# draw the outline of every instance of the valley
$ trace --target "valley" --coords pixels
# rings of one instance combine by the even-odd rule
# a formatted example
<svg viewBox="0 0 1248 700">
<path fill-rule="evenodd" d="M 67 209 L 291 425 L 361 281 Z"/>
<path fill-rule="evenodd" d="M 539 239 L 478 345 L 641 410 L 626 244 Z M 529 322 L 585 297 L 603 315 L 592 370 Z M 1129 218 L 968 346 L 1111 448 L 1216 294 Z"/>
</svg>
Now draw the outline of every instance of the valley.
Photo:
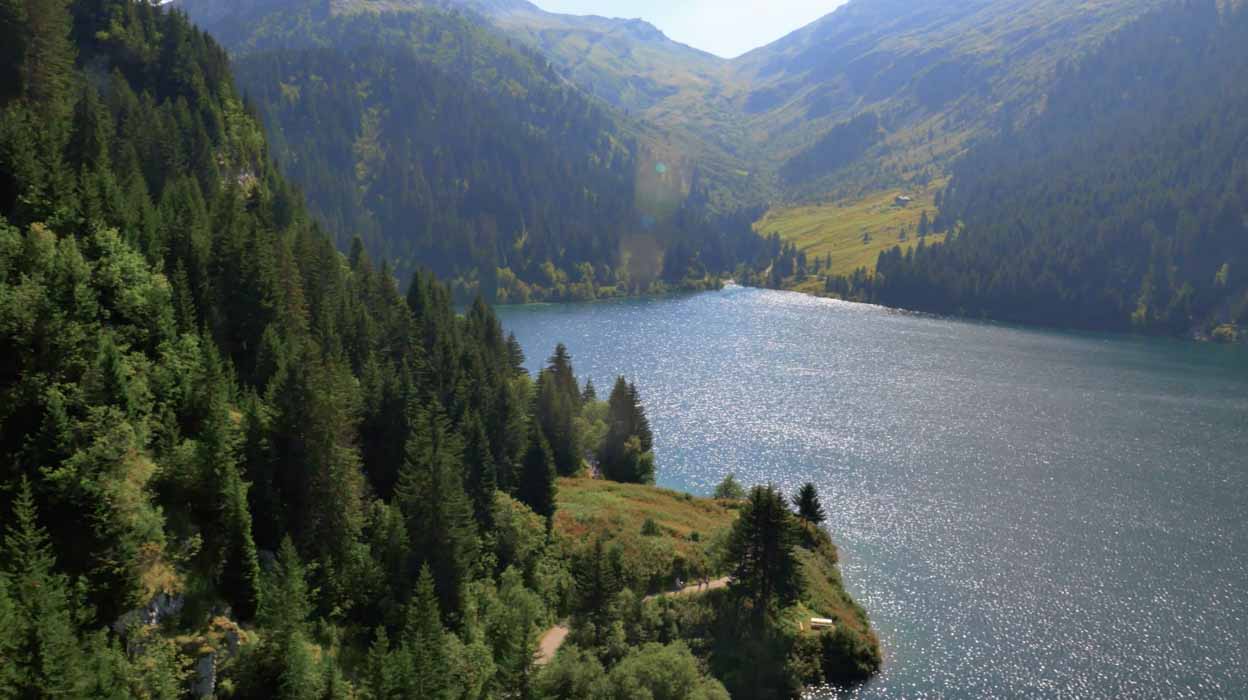
<svg viewBox="0 0 1248 700">
<path fill-rule="evenodd" d="M 782 38 L 729 60 L 674 41 L 645 20 L 555 14 L 520 0 L 0 0 L 0 698 L 195 700 L 686 700 L 932 697 L 1245 697 L 1248 531 L 1243 518 L 1248 370 L 1248 4 L 1236 0 L 851 0 Z"/>
<path fill-rule="evenodd" d="M 989 213 L 1014 193 L 1003 193 L 1010 162 L 1043 157 L 1025 144 L 1047 128 L 1084 129 L 1080 139 L 1141 151 L 1157 136 L 1138 129 L 1116 130 L 1107 119 L 1062 122 L 1064 81 L 1105 61 L 1111 46 L 1141 60 L 1159 40 L 1213 47 L 1241 30 L 1243 11 L 1211 0 L 1058 2 L 857 0 L 771 44 L 729 61 L 673 41 L 644 21 L 552 14 L 524 0 L 339 0 L 328 4 L 302 0 L 178 0 L 180 6 L 222 40 L 238 62 L 244 87 L 258 99 L 281 163 L 309 193 L 313 210 L 335 230 L 355 232 L 372 254 L 391 262 L 400 281 L 422 266 L 447 278 L 461 304 L 478 294 L 501 303 L 580 300 L 713 286 L 718 276 L 899 307 L 1037 323 L 1206 337 L 1219 327 L 1237 328 L 1248 311 L 1248 289 L 1234 277 L 1214 285 L 1218 269 L 1248 264 L 1243 238 L 1223 229 L 1204 234 L 1182 262 L 1171 252 L 1144 254 L 1150 230 L 1180 236 L 1179 217 L 1162 210 L 1144 212 L 1118 248 L 1132 259 L 1110 260 L 1096 250 L 1105 221 L 1123 217 L 1126 210 L 1087 207 L 1078 223 L 1056 223 L 1076 209 L 1040 193 L 1023 207 L 1051 250 L 1076 250 L 1060 259 L 1005 273 L 1000 269 L 1038 254 L 1021 249 L 1019 230 Z M 1234 74 L 1230 54 L 1180 77 L 1195 95 L 1167 119 L 1200 118 L 1195 109 L 1231 109 L 1236 93 L 1201 90 L 1218 82 L 1191 77 Z M 1218 177 L 1233 185 L 1243 167 L 1205 160 L 1159 184 L 1137 176 L 1121 188 L 1179 193 L 1191 180 Z M 1110 115 L 1119 105 L 1167 89 L 1149 79 L 1130 95 L 1102 89 L 1080 108 Z M 1090 314 L 1070 322 L 1022 306 L 1066 303 L 1081 293 Z M 917 247 L 917 211 L 927 210 L 933 229 L 917 262 L 878 271 Z M 1073 291 L 1086 265 L 1095 267 L 1105 288 Z M 1058 182 L 1076 180 L 1096 163 L 1069 160 Z M 1160 114 L 1162 103 L 1148 103 L 1135 119 L 1142 129 Z M 902 210 L 887 205 L 900 192 L 921 200 Z M 462 80 L 472 88 L 461 95 L 448 88 Z M 1127 85 L 1129 66 L 1111 80 Z M 1244 214 L 1242 196 L 1226 205 Z M 969 230 L 956 246 L 944 239 Z"/>
</svg>

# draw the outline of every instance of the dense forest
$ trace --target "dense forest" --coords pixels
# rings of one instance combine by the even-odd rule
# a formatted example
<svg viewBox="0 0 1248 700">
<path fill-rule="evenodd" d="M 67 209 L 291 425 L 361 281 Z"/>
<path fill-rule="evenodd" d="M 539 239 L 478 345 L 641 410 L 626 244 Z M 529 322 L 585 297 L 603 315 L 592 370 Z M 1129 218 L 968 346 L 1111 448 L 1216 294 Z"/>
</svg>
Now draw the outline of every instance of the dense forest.
<svg viewBox="0 0 1248 700">
<path fill-rule="evenodd" d="M 525 372 L 523 352 L 481 300 L 457 311 L 449 287 L 418 271 L 401 294 L 390 263 L 375 263 L 359 237 L 343 253 L 273 164 L 259 119 L 235 89 L 226 52 L 178 12 L 135 0 L 0 0 L 0 321 L 0 697 L 470 698 L 689 697 L 788 697 L 810 681 L 857 679 L 879 667 L 879 650 L 860 610 L 845 602 L 855 627 L 799 638 L 781 616 L 811 595 L 792 558 L 800 557 L 840 584 L 828 535 L 790 512 L 775 490 L 761 488 L 742 502 L 714 569 L 735 572 L 734 586 L 684 616 L 635 595 L 671 580 L 674 570 L 643 581 L 617 544 L 564 536 L 554 528 L 560 477 L 596 468 L 617 481 L 651 482 L 657 469 L 640 389 L 621 378 L 604 401 L 577 380 L 567 349 L 558 346 L 536 378 Z M 569 616 L 577 642 L 540 670 L 532 656 L 540 629 Z M 743 654 L 765 653 L 771 675 L 731 674 Z M 760 640 L 758 650 L 734 645 L 743 636 Z"/>
<path fill-rule="evenodd" d="M 290 0 L 218 16 L 219 9 L 190 0 L 182 3 L 194 17 L 206 16 L 210 31 L 220 27 L 237 58 L 239 81 L 265 117 L 277 161 L 307 193 L 314 214 L 332 229 L 361 235 L 370 253 L 392 261 L 402 280 L 416 267 L 428 267 L 451 281 L 457 300 L 465 301 L 478 291 L 489 301 L 585 298 L 655 289 L 660 282 L 703 284 L 708 273 L 728 272 L 756 243 L 747 223 L 713 217 L 714 226 L 699 225 L 712 217 L 697 174 L 661 160 L 620 116 L 564 80 L 543 57 L 498 34 L 479 18 L 432 8 L 409 7 L 381 14 L 362 7 L 331 13 L 328 3 Z M 679 243 L 679 256 L 664 255 Z"/>
<path fill-rule="evenodd" d="M 958 222 L 948 243 L 921 247 L 903 256 L 900 248 L 881 255 L 875 274 L 828 280 L 828 291 L 894 306 L 1057 326 L 1232 337 L 1248 316 L 1248 148 L 1248 122 L 1241 118 L 1248 106 L 1248 14 L 1240 4 L 1201 0 L 1182 0 L 1135 21 L 1079 61 L 1063 64 L 1042 113 L 1034 117 L 1006 109 L 1002 135 L 972 147 L 956 166 L 941 203 L 941 222 Z"/>
</svg>

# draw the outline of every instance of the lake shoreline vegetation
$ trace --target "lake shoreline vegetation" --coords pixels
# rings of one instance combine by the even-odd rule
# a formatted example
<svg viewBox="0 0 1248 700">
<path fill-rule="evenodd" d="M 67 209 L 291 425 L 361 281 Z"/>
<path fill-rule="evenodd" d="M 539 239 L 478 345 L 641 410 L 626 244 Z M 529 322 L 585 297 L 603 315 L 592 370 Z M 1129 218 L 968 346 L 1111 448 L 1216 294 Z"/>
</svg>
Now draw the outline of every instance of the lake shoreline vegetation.
<svg viewBox="0 0 1248 700">
<path fill-rule="evenodd" d="M 856 682 L 879 669 L 879 650 L 864 613 L 843 591 L 831 540 L 771 487 L 757 487 L 739 504 L 718 503 L 655 489 L 653 440 L 640 389 L 621 376 L 603 401 L 590 381 L 582 385 L 563 346 L 531 377 L 522 350 L 480 298 L 458 313 L 452 289 L 418 268 L 402 292 L 389 262 L 375 263 L 364 240 L 354 237 L 342 251 L 274 162 L 257 112 L 236 89 L 226 52 L 177 10 L 130 0 L 0 0 L 0 250 L 0 697 L 127 698 L 645 698 L 794 697 L 806 682 Z M 730 572 L 734 584 L 693 599 L 644 596 L 705 568 Z M 534 655 L 539 631 L 570 616 L 574 643 L 539 670 Z M 807 635 L 791 624 L 809 614 L 836 618 L 835 628 Z M 583 476 L 591 468 L 634 490 L 615 503 L 603 500 L 617 484 Z M 612 529 L 648 500 L 661 504 L 625 532 Z M 711 520 L 685 533 L 682 508 L 711 512 Z M 665 564 L 641 577 L 632 557 Z M 740 658 L 775 660 L 743 675 Z"/>
</svg>

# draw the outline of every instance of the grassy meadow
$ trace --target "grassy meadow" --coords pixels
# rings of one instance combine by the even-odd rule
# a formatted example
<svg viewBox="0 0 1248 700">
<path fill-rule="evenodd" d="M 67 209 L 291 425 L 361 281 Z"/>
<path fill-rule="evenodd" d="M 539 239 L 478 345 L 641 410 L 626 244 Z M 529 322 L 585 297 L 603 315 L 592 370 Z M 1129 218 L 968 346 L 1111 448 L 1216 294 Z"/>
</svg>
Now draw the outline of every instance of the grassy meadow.
<svg viewBox="0 0 1248 700">
<path fill-rule="evenodd" d="M 908 206 L 898 206 L 894 202 L 901 189 L 879 192 L 855 201 L 784 208 L 769 210 L 755 225 L 755 230 L 764 235 L 778 232 L 783 240 L 794 243 L 812 262 L 815 257 L 823 258 L 830 252 L 832 256 L 832 275 L 848 275 L 862 266 L 873 272 L 880 253 L 899 245 L 905 249 L 918 244 L 917 230 L 922 212 L 926 210 L 930 221 L 936 214 L 934 196 L 940 182 L 924 188 L 904 191 L 914 199 Z M 927 236 L 928 245 L 945 239 L 943 234 Z M 907 241 L 899 241 L 900 230 L 907 229 Z M 863 233 L 869 234 L 869 242 L 863 243 Z"/>
<path fill-rule="evenodd" d="M 555 520 L 555 532 L 572 548 L 579 548 L 602 538 L 619 545 L 628 568 L 635 578 L 633 583 L 652 593 L 670 587 L 674 582 L 674 571 L 684 568 L 686 580 L 695 574 L 720 574 L 714 549 L 721 545 L 738 514 L 737 503 L 701 498 L 651 486 L 618 483 L 587 478 L 560 478 L 558 485 L 558 507 Z"/>
</svg>

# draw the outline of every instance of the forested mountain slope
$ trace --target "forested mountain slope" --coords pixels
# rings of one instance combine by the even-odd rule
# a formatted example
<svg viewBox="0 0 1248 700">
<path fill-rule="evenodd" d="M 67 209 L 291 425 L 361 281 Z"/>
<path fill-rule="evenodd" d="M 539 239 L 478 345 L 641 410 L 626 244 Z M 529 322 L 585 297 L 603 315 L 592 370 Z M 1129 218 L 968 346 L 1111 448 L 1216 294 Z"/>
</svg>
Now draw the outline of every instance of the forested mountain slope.
<svg viewBox="0 0 1248 700">
<path fill-rule="evenodd" d="M 1116 34 L 1097 52 L 1064 66 L 1042 114 L 974 148 L 959 163 L 941 204 L 947 220 L 961 220 L 963 230 L 951 241 L 904 257 L 896 252 L 881 257 L 870 298 L 885 304 L 1046 324 L 1204 334 L 1222 324 L 1243 322 L 1248 316 L 1248 188 L 1248 95 L 1248 14 L 1241 5 L 1205 0 L 1182 0 L 1148 15 Z"/>
<path fill-rule="evenodd" d="M 341 254 L 270 160 L 262 127 L 235 89 L 226 52 L 179 13 L 133 0 L 5 0 L 0 7 L 0 382 L 0 698 L 413 698 L 588 697 L 564 687 L 559 672 L 593 680 L 593 698 L 664 693 L 662 683 L 678 683 L 687 697 L 725 698 L 724 687 L 681 640 L 684 624 L 639 597 L 678 569 L 628 579 L 617 551 L 554 532 L 558 476 L 581 472 L 588 459 L 616 478 L 641 482 L 654 478 L 652 439 L 638 389 L 621 378 L 605 402 L 579 383 L 561 345 L 535 379 L 526 374 L 523 355 L 483 302 L 456 313 L 448 287 L 417 273 L 402 296 L 388 264 L 374 265 L 358 239 Z M 852 633 L 796 637 L 778 616 L 819 598 L 760 598 L 758 588 L 743 584 L 723 601 L 728 613 L 748 602 L 762 615 L 728 617 L 706 636 L 729 643 L 768 624 L 782 684 L 725 678 L 742 696 L 793 695 L 807 681 L 848 680 L 878 668 L 879 653 L 861 612 L 840 596 L 828 600 L 855 617 Z M 568 615 L 610 623 L 611 636 L 560 659 L 558 672 L 537 672 L 532 655 L 539 630 Z M 771 533 L 732 525 L 743 548 L 759 536 L 797 542 L 795 517 L 783 508 L 771 514 Z M 800 552 L 783 550 L 835 581 L 834 550 Z"/>
<path fill-rule="evenodd" d="M 360 233 L 373 253 L 395 261 L 401 274 L 424 265 L 454 280 L 457 299 L 482 291 L 487 299 L 578 298 L 646 289 L 661 278 L 679 284 L 692 269 L 697 276 L 730 269 L 757 244 L 745 221 L 711 227 L 707 193 L 696 170 L 655 150 L 637 129 L 565 81 L 541 56 L 494 32 L 478 16 L 410 3 L 370 5 L 291 1 L 242 6 L 238 14 L 221 14 L 216 4 L 186 0 L 185 9 L 222 32 L 238 59 L 239 80 L 266 116 L 277 159 L 306 190 L 316 213 L 338 231 Z"/>
<path fill-rule="evenodd" d="M 969 140 L 1037 105 L 1051 82 L 1057 61 L 1086 51 L 1126 22 L 1158 4 L 1158 0 L 1102 0 L 1073 3 L 1060 0 L 853 0 L 821 19 L 773 43 L 729 61 L 687 48 L 640 21 L 550 14 L 523 2 L 485 4 L 471 0 L 454 1 L 480 10 L 498 26 L 545 52 L 578 84 L 615 105 L 633 111 L 663 129 L 694 135 L 688 147 L 708 146 L 702 153 L 720 152 L 740 160 L 747 171 L 762 170 L 753 185 L 780 200 L 841 198 L 943 172 Z M 863 117 L 874 121 L 871 130 L 843 128 Z"/>
</svg>

